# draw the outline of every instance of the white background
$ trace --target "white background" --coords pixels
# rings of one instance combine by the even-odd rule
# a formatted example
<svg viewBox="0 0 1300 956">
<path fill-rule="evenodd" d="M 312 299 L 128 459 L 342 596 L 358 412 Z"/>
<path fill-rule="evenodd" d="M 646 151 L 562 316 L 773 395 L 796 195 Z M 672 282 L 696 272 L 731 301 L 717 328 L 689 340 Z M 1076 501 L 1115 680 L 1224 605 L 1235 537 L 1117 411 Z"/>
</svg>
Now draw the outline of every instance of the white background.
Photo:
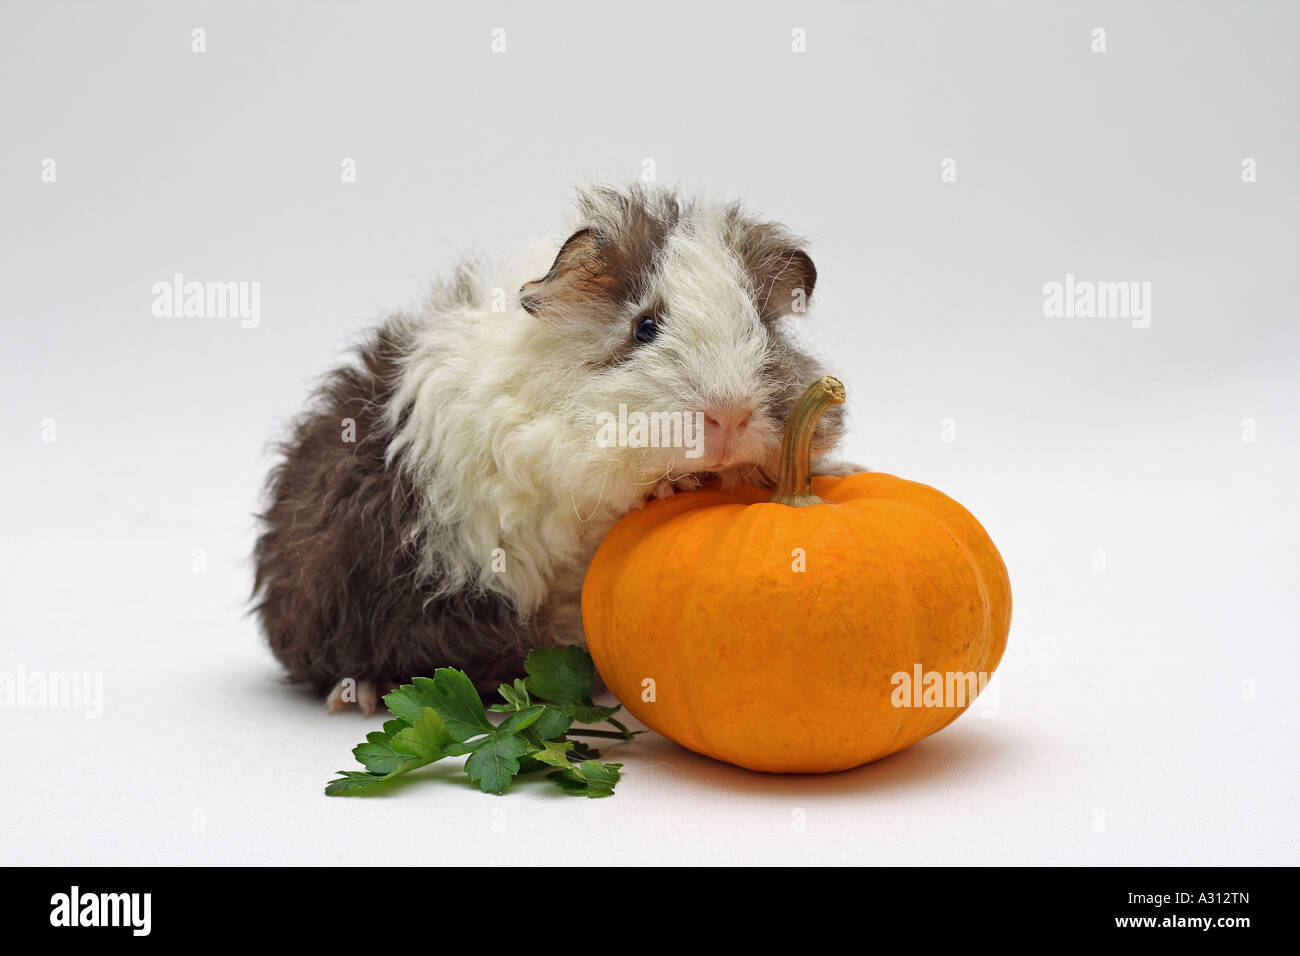
<svg viewBox="0 0 1300 956">
<path fill-rule="evenodd" d="M 1297 419 L 1298 5 L 1227 3 L 715 5 L 5 4 L 0 10 L 0 373 L 4 508 L 0 523 L 0 670 L 103 672 L 104 716 L 28 707 L 0 709 L 0 863 L 717 863 L 1297 863 Z M 852 425 L 845 456 L 941 488 L 971 508 L 1000 546 L 1013 580 L 1015 615 L 990 717 L 973 710 L 940 734 L 880 763 L 830 777 L 760 776 L 703 759 L 652 735 L 617 751 L 626 775 L 613 800 L 575 800 L 534 784 L 494 799 L 463 783 L 415 781 L 377 799 L 325 799 L 320 790 L 372 723 L 286 687 L 247 610 L 254 518 L 270 440 L 300 407 L 310 383 L 384 310 L 412 305 L 462 249 L 501 253 L 562 228 L 573 181 L 637 177 L 649 157 L 661 181 L 749 203 L 807 235 L 821 278 L 804 338 L 848 384 Z M 1150 328 L 1120 318 L 1046 319 L 1042 286 L 1066 275 L 1153 283 Z M 151 286 L 179 272 L 194 279 L 260 281 L 262 320 L 154 318 Z M 192 28 L 207 29 L 207 53 L 190 52 Z M 957 183 L 939 181 L 943 158 L 957 159 Z M 489 52 L 494 27 L 506 29 L 507 52 Z M 792 29 L 807 30 L 807 53 L 791 52 Z M 343 159 L 356 159 L 358 182 L 340 182 Z M 1106 29 L 1107 52 L 1091 53 L 1093 28 Z M 1241 182 L 1244 157 L 1257 161 L 1258 182 Z M 57 161 L 57 182 L 40 181 L 43 159 Z"/>
</svg>

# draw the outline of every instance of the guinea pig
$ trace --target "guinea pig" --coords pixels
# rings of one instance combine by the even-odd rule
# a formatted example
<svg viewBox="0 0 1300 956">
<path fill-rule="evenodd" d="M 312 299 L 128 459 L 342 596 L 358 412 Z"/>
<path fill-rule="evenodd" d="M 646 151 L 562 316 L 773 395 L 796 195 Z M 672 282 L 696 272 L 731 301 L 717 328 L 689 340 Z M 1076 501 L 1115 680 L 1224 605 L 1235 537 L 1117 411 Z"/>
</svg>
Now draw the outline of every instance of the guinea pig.
<svg viewBox="0 0 1300 956">
<path fill-rule="evenodd" d="M 795 399 L 824 369 L 792 343 L 781 325 L 805 308 L 817 279 L 802 242 L 785 227 L 753 217 L 739 204 L 711 204 L 666 190 L 635 186 L 579 189 L 574 231 L 527 272 L 494 274 L 468 261 L 435 286 L 422 309 L 389 317 L 358 347 L 356 359 L 330 373 L 278 448 L 279 460 L 269 475 L 255 556 L 254 606 L 272 650 L 291 678 L 325 696 L 329 709 L 355 702 L 367 715 L 390 687 L 443 666 L 462 668 L 483 689 L 520 675 L 530 648 L 581 643 L 580 594 L 584 572 L 602 537 L 621 516 L 655 498 L 708 483 L 774 483 L 783 427 Z M 705 424 L 696 449 L 597 440 L 600 426 L 621 409 L 683 414 Z M 842 407 L 823 415 L 812 446 L 819 457 L 832 450 L 843 430 Z M 858 469 L 817 459 L 814 472 L 844 474 Z"/>
</svg>

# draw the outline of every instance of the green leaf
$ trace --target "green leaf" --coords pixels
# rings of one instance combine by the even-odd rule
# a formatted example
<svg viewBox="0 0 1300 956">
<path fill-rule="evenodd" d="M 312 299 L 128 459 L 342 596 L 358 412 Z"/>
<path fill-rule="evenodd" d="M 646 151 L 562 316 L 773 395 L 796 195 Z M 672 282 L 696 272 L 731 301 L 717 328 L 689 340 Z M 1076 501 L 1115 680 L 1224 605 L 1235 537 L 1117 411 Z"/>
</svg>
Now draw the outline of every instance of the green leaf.
<svg viewBox="0 0 1300 956">
<path fill-rule="evenodd" d="M 532 727 L 533 733 L 541 740 L 553 740 L 562 736 L 569 730 L 574 718 L 563 709 L 555 706 L 546 705 L 543 713 Z"/>
<path fill-rule="evenodd" d="M 473 752 L 465 763 L 466 774 L 486 792 L 497 794 L 503 793 L 520 769 L 519 759 L 530 750 L 528 742 L 518 735 L 506 735 L 494 734 L 477 743 Z"/>
<path fill-rule="evenodd" d="M 415 677 L 410 684 L 402 685 L 395 690 L 385 695 L 383 699 L 390 712 L 410 726 L 418 721 L 424 708 L 433 705 L 432 693 L 435 681 L 426 677 Z"/>
<path fill-rule="evenodd" d="M 513 682 L 513 686 L 517 697 L 522 701 L 525 706 L 529 705 L 532 703 L 524 678 L 516 678 Z"/>
<path fill-rule="evenodd" d="M 496 734 L 515 734 L 532 725 L 543 715 L 545 708 L 541 705 L 532 705 L 516 712 L 501 723 L 496 730 Z"/>
<path fill-rule="evenodd" d="M 326 789 L 327 795 L 347 795 L 361 792 L 381 781 L 393 778 L 434 762 L 445 756 L 444 747 L 453 742 L 439 716 L 431 707 L 425 707 L 414 725 L 409 726 L 401 719 L 386 721 L 383 732 L 375 731 L 367 735 L 366 741 L 354 748 L 353 753 L 357 760 L 366 767 L 366 772 L 343 772 L 343 779 L 329 782 Z"/>
<path fill-rule="evenodd" d="M 595 669 L 588 654 L 582 648 L 566 647 L 531 652 L 525 665 L 528 675 L 498 688 L 505 703 L 490 708 L 508 715 L 495 726 L 467 674 L 452 668 L 441 668 L 431 677 L 415 677 L 383 698 L 393 716 L 352 751 L 365 771 L 342 771 L 325 786 L 327 796 L 368 794 L 386 781 L 448 756 L 469 755 L 464 765 L 466 773 L 486 792 L 502 794 L 516 774 L 547 768 L 554 770 L 547 776 L 569 793 L 594 797 L 610 796 L 619 778 L 620 764 L 600 764 L 599 751 L 583 742 L 564 739 L 575 720 L 596 724 L 608 719 L 621 708 L 597 706 L 590 698 Z"/>
<path fill-rule="evenodd" d="M 421 759 L 425 762 L 432 762 L 446 756 L 444 748 L 453 742 L 452 736 L 436 711 L 431 707 L 425 707 L 420 717 L 413 726 L 402 729 L 392 738 L 391 747 L 394 751 Z"/>
<path fill-rule="evenodd" d="M 603 722 L 620 710 L 620 706 L 602 706 L 588 702 L 569 706 L 569 712 L 577 722 L 591 724 Z"/>
<path fill-rule="evenodd" d="M 353 795 L 371 789 L 374 785 L 390 779 L 386 776 L 373 774 L 361 771 L 336 771 L 342 777 L 330 781 L 325 788 L 325 794 L 330 796 L 341 795 Z"/>
<path fill-rule="evenodd" d="M 408 754 L 396 752 L 392 746 L 392 738 L 388 734 L 376 731 L 367 735 L 367 742 L 358 745 L 353 751 L 355 758 L 371 773 L 386 775 L 397 770 L 412 757 Z"/>
<path fill-rule="evenodd" d="M 461 671 L 451 668 L 442 668 L 435 671 L 434 677 L 422 690 L 423 695 L 441 718 L 452 738 L 457 741 L 465 741 L 484 733 L 494 733 L 495 727 L 487 717 L 483 703 L 468 676 Z"/>
<path fill-rule="evenodd" d="M 576 766 L 571 765 L 564 769 L 548 774 L 548 778 L 556 783 L 571 795 L 598 798 L 611 796 L 620 777 L 621 764 L 603 764 L 593 760 L 587 760 Z"/>
<path fill-rule="evenodd" d="M 558 705 L 574 719 L 582 723 L 601 723 L 621 709 L 617 706 L 607 707 L 594 704 L 590 697 L 594 679 L 594 666 L 588 652 L 576 646 L 532 650 L 524 664 L 529 675 L 526 682 L 527 689 L 535 696 Z"/>
<path fill-rule="evenodd" d="M 528 675 L 525 683 L 528 691 L 541 699 L 562 705 L 575 705 L 589 701 L 594 679 L 594 666 L 588 654 L 581 648 L 574 646 L 553 648 L 532 650 L 526 659 L 525 668 Z"/>
<path fill-rule="evenodd" d="M 573 747 L 571 752 L 583 760 L 598 760 L 601 755 L 600 751 L 596 748 L 582 741 L 571 741 Z"/>
<path fill-rule="evenodd" d="M 567 769 L 571 764 L 566 754 L 573 748 L 573 741 L 544 741 L 542 749 L 533 752 L 530 756 L 531 759 L 556 767 Z"/>
<path fill-rule="evenodd" d="M 602 763 L 592 760 L 582 762 L 578 768 L 589 785 L 604 787 L 612 789 L 621 778 L 620 770 L 623 765 L 619 763 Z"/>
<path fill-rule="evenodd" d="M 494 705 L 489 709 L 494 711 L 521 710 L 529 706 L 531 702 L 526 688 L 521 680 L 516 679 L 513 685 L 507 684 L 501 684 L 498 688 L 498 693 L 506 703 L 502 705 Z"/>
<path fill-rule="evenodd" d="M 532 756 L 526 755 L 519 759 L 520 768 L 518 772 L 517 776 L 533 773 L 540 770 L 549 770 L 554 768 L 550 764 L 534 759 Z"/>
</svg>

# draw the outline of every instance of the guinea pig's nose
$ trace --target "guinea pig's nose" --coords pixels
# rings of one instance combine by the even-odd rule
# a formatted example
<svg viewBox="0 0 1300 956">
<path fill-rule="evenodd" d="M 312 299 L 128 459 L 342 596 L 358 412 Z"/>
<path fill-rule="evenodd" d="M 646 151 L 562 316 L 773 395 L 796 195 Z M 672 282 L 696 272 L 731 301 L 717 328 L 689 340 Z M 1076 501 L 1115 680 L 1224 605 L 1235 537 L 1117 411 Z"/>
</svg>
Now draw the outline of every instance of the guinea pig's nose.
<svg viewBox="0 0 1300 956">
<path fill-rule="evenodd" d="M 753 409 L 747 406 L 727 406 L 711 408 L 704 410 L 705 426 L 712 426 L 724 432 L 739 432 L 744 430 L 751 420 Z"/>
</svg>

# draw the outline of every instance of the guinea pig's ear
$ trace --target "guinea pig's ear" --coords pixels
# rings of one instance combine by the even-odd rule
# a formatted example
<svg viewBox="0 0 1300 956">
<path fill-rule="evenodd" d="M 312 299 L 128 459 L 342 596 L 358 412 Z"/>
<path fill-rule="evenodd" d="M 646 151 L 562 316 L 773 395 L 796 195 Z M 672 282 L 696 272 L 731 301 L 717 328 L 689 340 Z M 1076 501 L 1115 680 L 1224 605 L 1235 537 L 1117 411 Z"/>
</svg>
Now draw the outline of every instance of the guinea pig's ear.
<svg viewBox="0 0 1300 956">
<path fill-rule="evenodd" d="M 817 271 L 809 255 L 797 246 L 798 239 L 782 227 L 772 224 L 753 224 L 745 223 L 731 238 L 732 245 L 749 278 L 755 306 L 762 320 L 768 322 L 792 313 L 802 313 L 806 310 L 817 280 Z"/>
<path fill-rule="evenodd" d="M 548 272 L 540 278 L 526 283 L 520 288 L 520 304 L 531 315 L 543 317 L 558 306 L 579 305 L 594 299 L 608 300 L 616 294 L 614 279 L 606 273 L 601 251 L 604 244 L 603 237 L 593 229 L 584 228 L 571 236 L 565 241 Z"/>
<path fill-rule="evenodd" d="M 817 271 L 809 255 L 799 248 L 786 248 L 774 252 L 763 260 L 751 273 L 757 295 L 755 304 L 763 321 L 772 321 L 792 313 L 800 314 L 806 311 L 817 279 Z"/>
</svg>

